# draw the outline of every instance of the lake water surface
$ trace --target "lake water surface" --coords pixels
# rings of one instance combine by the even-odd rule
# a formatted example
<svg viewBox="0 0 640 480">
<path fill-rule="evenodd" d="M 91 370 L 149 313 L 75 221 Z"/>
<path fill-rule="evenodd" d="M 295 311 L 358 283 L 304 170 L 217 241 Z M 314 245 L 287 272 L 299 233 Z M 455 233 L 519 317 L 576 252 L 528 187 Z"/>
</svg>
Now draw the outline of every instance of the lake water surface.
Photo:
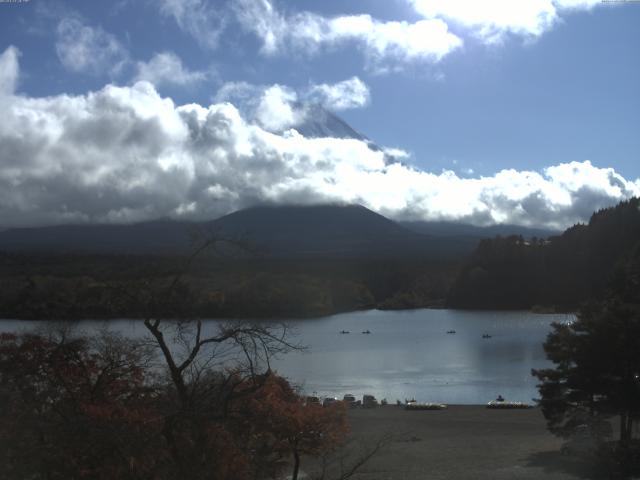
<svg viewBox="0 0 640 480">
<path fill-rule="evenodd" d="M 481 404 L 493 399 L 499 394 L 510 400 L 529 402 L 538 396 L 535 378 L 531 376 L 531 369 L 548 366 L 542 346 L 552 322 L 568 322 L 574 318 L 570 315 L 544 315 L 527 312 L 488 312 L 422 309 L 403 311 L 381 311 L 375 310 L 345 313 L 321 318 L 287 321 L 294 331 L 296 341 L 309 347 L 303 352 L 292 352 L 275 361 L 274 368 L 310 394 L 341 397 L 348 392 L 360 397 L 366 392 L 394 403 L 397 399 L 414 398 L 420 401 L 459 404 Z M 140 320 L 112 320 L 108 322 L 92 321 L 79 322 L 79 329 L 90 332 L 104 326 L 128 336 L 138 337 L 146 333 Z M 14 331 L 32 328 L 39 323 L 1 320 L 0 331 Z M 457 334 L 447 334 L 447 330 L 455 330 Z M 350 334 L 341 334 L 340 330 L 348 330 Z M 372 334 L 361 334 L 365 330 L 370 330 Z M 483 338 L 482 334 L 489 334 L 492 338 Z"/>
</svg>

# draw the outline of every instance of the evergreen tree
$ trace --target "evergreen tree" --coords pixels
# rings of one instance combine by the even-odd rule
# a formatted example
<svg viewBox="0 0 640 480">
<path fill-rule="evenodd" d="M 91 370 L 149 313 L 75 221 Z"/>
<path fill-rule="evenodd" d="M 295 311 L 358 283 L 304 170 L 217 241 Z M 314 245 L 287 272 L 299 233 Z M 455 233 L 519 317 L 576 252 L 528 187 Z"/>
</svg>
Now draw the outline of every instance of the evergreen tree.
<svg viewBox="0 0 640 480">
<path fill-rule="evenodd" d="M 567 324 L 555 324 L 544 345 L 548 358 L 555 364 L 554 368 L 535 370 L 531 373 L 540 379 L 539 389 L 541 397 L 539 401 L 550 431 L 557 435 L 567 438 L 586 426 L 588 432 L 603 440 L 611 430 L 611 425 L 617 423 L 617 462 L 626 472 L 640 467 L 638 441 L 634 437 L 634 427 L 640 419 L 640 245 L 637 245 L 613 271 L 605 301 L 587 303 L 581 308 L 575 321 Z"/>
</svg>

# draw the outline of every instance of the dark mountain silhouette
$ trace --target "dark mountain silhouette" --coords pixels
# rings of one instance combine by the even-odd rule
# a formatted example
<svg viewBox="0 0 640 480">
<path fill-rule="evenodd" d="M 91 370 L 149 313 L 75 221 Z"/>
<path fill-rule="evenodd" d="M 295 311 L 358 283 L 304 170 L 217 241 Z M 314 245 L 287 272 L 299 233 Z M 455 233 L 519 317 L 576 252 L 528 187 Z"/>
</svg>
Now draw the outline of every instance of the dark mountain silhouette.
<svg viewBox="0 0 640 480">
<path fill-rule="evenodd" d="M 194 234 L 207 235 L 212 234 L 241 240 L 262 256 L 274 258 L 449 258 L 457 258 L 471 251 L 474 245 L 466 238 L 427 236 L 408 229 L 359 205 L 320 205 L 316 206 L 260 206 L 238 211 L 209 222 L 189 222 L 162 220 L 126 225 L 75 225 L 14 229 L 0 232 L 0 251 L 51 251 L 64 252 L 165 254 L 186 253 L 195 246 L 191 239 Z"/>
<path fill-rule="evenodd" d="M 369 257 L 404 258 L 413 256 L 421 258 L 435 258 L 444 255 L 449 258 L 458 257 L 474 248 L 465 239 L 447 238 L 447 241 L 412 231 L 387 218 L 359 205 L 321 205 L 317 206 L 261 206 L 239 211 L 218 219 L 209 225 L 212 230 L 246 239 L 250 245 L 254 245 L 270 256 L 281 257 L 292 257 L 365 258 Z"/>
<path fill-rule="evenodd" d="M 481 241 L 459 273 L 449 292 L 447 302 L 450 306 L 458 308 L 524 308 L 541 307 L 545 309 L 572 310 L 584 301 L 601 297 L 617 270 L 624 269 L 632 253 L 640 248 L 640 199 L 634 198 L 612 207 L 595 212 L 587 225 L 575 225 L 560 235 L 544 240 L 531 241 L 519 236 L 500 237 Z"/>
<path fill-rule="evenodd" d="M 193 251 L 189 231 L 196 231 L 243 240 L 252 250 L 230 250 L 224 256 L 202 255 L 184 277 L 184 287 L 193 297 L 192 307 L 203 317 L 277 317 L 319 315 L 366 308 L 411 308 L 442 305 L 448 287 L 455 274 L 457 261 L 472 250 L 468 240 L 419 234 L 363 207 L 355 205 L 321 205 L 317 206 L 261 206 L 239 211 L 213 221 L 197 223 L 166 220 L 128 225 L 93 225 L 16 229 L 0 233 L 0 305 L 0 316 L 7 318 L 96 318 L 139 317 L 145 314 L 130 297 L 113 299 L 114 291 L 144 289 L 146 285 L 157 285 L 184 266 L 182 255 Z"/>
<path fill-rule="evenodd" d="M 66 225 L 42 227 L 9 229 L 0 233 L 0 250 L 9 251 L 32 252 L 138 253 L 174 253 L 187 249 L 190 244 L 190 231 L 197 229 L 198 224 L 167 219 L 133 224 L 111 225 L 104 224 L 84 225 Z"/>
</svg>

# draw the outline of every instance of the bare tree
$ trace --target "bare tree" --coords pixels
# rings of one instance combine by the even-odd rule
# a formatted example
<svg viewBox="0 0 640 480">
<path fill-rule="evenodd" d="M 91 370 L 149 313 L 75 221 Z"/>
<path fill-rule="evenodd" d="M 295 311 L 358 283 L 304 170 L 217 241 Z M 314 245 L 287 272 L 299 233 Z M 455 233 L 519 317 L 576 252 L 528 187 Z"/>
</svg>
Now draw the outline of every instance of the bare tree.
<svg viewBox="0 0 640 480">
<path fill-rule="evenodd" d="M 207 470 L 213 470 L 217 460 L 211 445 L 211 432 L 219 423 L 233 413 L 229 410 L 236 401 L 259 390 L 271 369 L 271 360 L 276 356 L 301 347 L 288 340 L 289 331 L 286 325 L 241 320 L 205 322 L 191 311 L 196 300 L 184 278 L 198 258 L 208 255 L 228 255 L 248 249 L 241 241 L 212 235 L 188 256 L 183 266 L 160 286 L 154 285 L 136 292 L 121 292 L 138 303 L 145 313 L 143 323 L 160 354 L 161 362 L 166 369 L 170 383 L 169 399 L 164 406 L 164 424 L 162 431 L 179 475 L 196 476 Z"/>
</svg>

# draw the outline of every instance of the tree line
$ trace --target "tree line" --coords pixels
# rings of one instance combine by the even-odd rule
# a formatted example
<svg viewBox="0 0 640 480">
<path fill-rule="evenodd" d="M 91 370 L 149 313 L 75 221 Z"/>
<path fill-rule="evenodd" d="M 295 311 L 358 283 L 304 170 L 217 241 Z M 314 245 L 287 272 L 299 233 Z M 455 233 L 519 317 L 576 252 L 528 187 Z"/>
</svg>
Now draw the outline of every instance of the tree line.
<svg viewBox="0 0 640 480">
<path fill-rule="evenodd" d="M 481 241 L 470 257 L 462 266 L 447 295 L 447 305 L 456 308 L 523 309 L 537 308 L 546 310 L 573 311 L 582 303 L 590 299 L 601 299 L 606 293 L 606 287 L 617 265 L 624 263 L 640 242 L 640 199 L 634 198 L 612 207 L 595 212 L 586 225 L 575 225 L 559 236 L 548 239 L 526 239 L 521 236 L 498 237 Z"/>
</svg>

